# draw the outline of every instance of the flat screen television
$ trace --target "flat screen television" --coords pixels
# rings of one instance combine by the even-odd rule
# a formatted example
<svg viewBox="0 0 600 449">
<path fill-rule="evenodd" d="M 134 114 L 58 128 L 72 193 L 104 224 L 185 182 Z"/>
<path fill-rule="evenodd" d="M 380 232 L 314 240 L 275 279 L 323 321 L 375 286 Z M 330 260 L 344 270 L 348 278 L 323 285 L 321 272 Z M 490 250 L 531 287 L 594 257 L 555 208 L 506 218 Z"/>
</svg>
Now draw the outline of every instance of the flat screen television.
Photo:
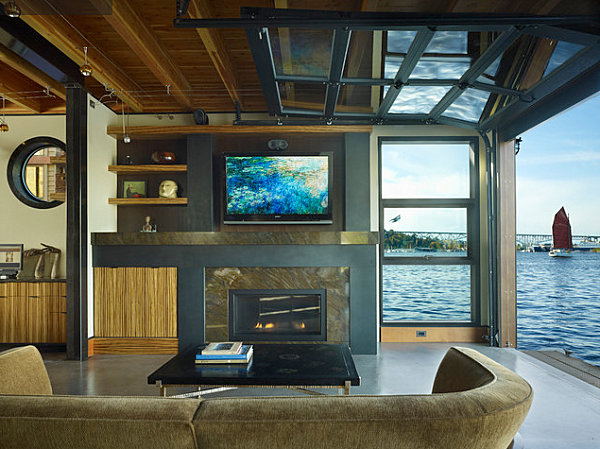
<svg viewBox="0 0 600 449">
<path fill-rule="evenodd" d="M 22 270 L 23 250 L 23 244 L 0 244 L 0 279 L 15 278 L 18 272 Z"/>
<path fill-rule="evenodd" d="M 307 154 L 257 154 L 224 154 L 224 224 L 263 224 L 270 223 L 323 224 L 332 224 L 331 199 L 333 153 Z"/>
</svg>

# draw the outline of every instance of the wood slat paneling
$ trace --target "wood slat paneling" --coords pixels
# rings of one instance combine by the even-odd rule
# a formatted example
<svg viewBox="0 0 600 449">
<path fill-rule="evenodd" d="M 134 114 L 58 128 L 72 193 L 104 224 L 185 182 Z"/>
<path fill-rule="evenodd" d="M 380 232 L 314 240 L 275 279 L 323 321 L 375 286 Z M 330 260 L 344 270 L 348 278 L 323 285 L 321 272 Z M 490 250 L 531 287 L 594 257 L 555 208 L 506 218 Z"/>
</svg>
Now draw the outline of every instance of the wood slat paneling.
<svg viewBox="0 0 600 449">
<path fill-rule="evenodd" d="M 103 338 L 95 337 L 89 341 L 94 354 L 177 354 L 178 350 L 178 338 Z"/>
<path fill-rule="evenodd" d="M 177 337 L 177 269 L 173 267 L 152 268 L 148 267 L 121 267 L 117 268 L 97 267 L 94 271 L 95 280 L 94 305 L 94 333 L 96 337 L 116 337 L 138 338 Z"/>
</svg>

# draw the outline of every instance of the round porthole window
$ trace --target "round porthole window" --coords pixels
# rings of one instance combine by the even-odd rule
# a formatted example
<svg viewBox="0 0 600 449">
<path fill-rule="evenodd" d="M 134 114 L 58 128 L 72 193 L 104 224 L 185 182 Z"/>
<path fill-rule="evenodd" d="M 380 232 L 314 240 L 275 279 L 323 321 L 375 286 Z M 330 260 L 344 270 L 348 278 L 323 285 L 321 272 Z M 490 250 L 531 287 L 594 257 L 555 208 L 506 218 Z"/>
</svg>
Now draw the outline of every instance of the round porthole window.
<svg viewBox="0 0 600 449">
<path fill-rule="evenodd" d="M 8 182 L 13 193 L 20 201 L 29 206 L 42 209 L 52 208 L 58 206 L 64 202 L 66 197 L 66 161 L 65 144 L 60 140 L 50 137 L 35 137 L 24 142 L 17 147 L 11 156 L 7 169 Z"/>
</svg>

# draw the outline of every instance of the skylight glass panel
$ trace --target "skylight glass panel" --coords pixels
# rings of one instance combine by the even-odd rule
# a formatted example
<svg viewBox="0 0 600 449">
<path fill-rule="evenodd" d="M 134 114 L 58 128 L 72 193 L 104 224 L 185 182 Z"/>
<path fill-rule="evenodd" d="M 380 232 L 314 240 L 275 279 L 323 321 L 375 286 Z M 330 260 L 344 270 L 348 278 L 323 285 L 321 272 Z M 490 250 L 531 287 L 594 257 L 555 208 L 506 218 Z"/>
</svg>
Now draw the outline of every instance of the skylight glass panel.
<svg viewBox="0 0 600 449">
<path fill-rule="evenodd" d="M 431 58 L 423 57 L 418 62 L 409 78 L 426 79 L 458 79 L 467 71 L 470 66 L 470 60 L 466 59 L 448 58 L 441 58 L 437 57 Z"/>
<path fill-rule="evenodd" d="M 559 41 L 556 46 L 549 61 L 543 76 L 544 77 L 546 76 L 564 63 L 584 48 L 584 46 L 572 43 L 561 41 Z"/>
<path fill-rule="evenodd" d="M 407 53 L 417 33 L 416 31 L 387 31 L 387 51 L 395 53 Z"/>
<path fill-rule="evenodd" d="M 465 31 L 436 31 L 425 51 L 425 53 L 463 54 L 467 54 L 467 37 L 468 33 Z"/>
<path fill-rule="evenodd" d="M 433 108 L 444 96 L 450 90 L 450 86 L 404 86 L 395 101 L 391 107 L 388 113 L 405 114 L 428 114 Z M 387 89 L 387 85 L 384 89 L 384 96 Z"/>
<path fill-rule="evenodd" d="M 461 96 L 457 98 L 451 106 L 446 109 L 442 115 L 448 117 L 471 122 L 478 122 L 481 115 L 491 93 L 475 89 L 467 89 Z"/>
<path fill-rule="evenodd" d="M 385 58 L 384 71 L 384 78 L 394 79 L 402 63 L 404 58 L 401 56 L 388 56 Z"/>
<path fill-rule="evenodd" d="M 492 64 L 490 64 L 483 74 L 478 77 L 477 81 L 486 83 L 491 84 L 495 84 L 495 78 L 503 55 L 499 55 Z"/>
</svg>

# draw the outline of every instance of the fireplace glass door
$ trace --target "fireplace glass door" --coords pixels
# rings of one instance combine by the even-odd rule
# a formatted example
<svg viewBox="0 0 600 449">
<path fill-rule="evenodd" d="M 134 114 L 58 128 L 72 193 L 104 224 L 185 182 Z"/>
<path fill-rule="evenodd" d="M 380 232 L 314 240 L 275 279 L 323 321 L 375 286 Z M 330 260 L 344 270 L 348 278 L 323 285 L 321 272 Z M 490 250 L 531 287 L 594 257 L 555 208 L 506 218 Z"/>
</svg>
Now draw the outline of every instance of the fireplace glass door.
<svg viewBox="0 0 600 449">
<path fill-rule="evenodd" d="M 280 341 L 292 341 L 299 340 L 326 341 L 326 290 L 229 290 L 229 338 L 233 340 Z"/>
</svg>

